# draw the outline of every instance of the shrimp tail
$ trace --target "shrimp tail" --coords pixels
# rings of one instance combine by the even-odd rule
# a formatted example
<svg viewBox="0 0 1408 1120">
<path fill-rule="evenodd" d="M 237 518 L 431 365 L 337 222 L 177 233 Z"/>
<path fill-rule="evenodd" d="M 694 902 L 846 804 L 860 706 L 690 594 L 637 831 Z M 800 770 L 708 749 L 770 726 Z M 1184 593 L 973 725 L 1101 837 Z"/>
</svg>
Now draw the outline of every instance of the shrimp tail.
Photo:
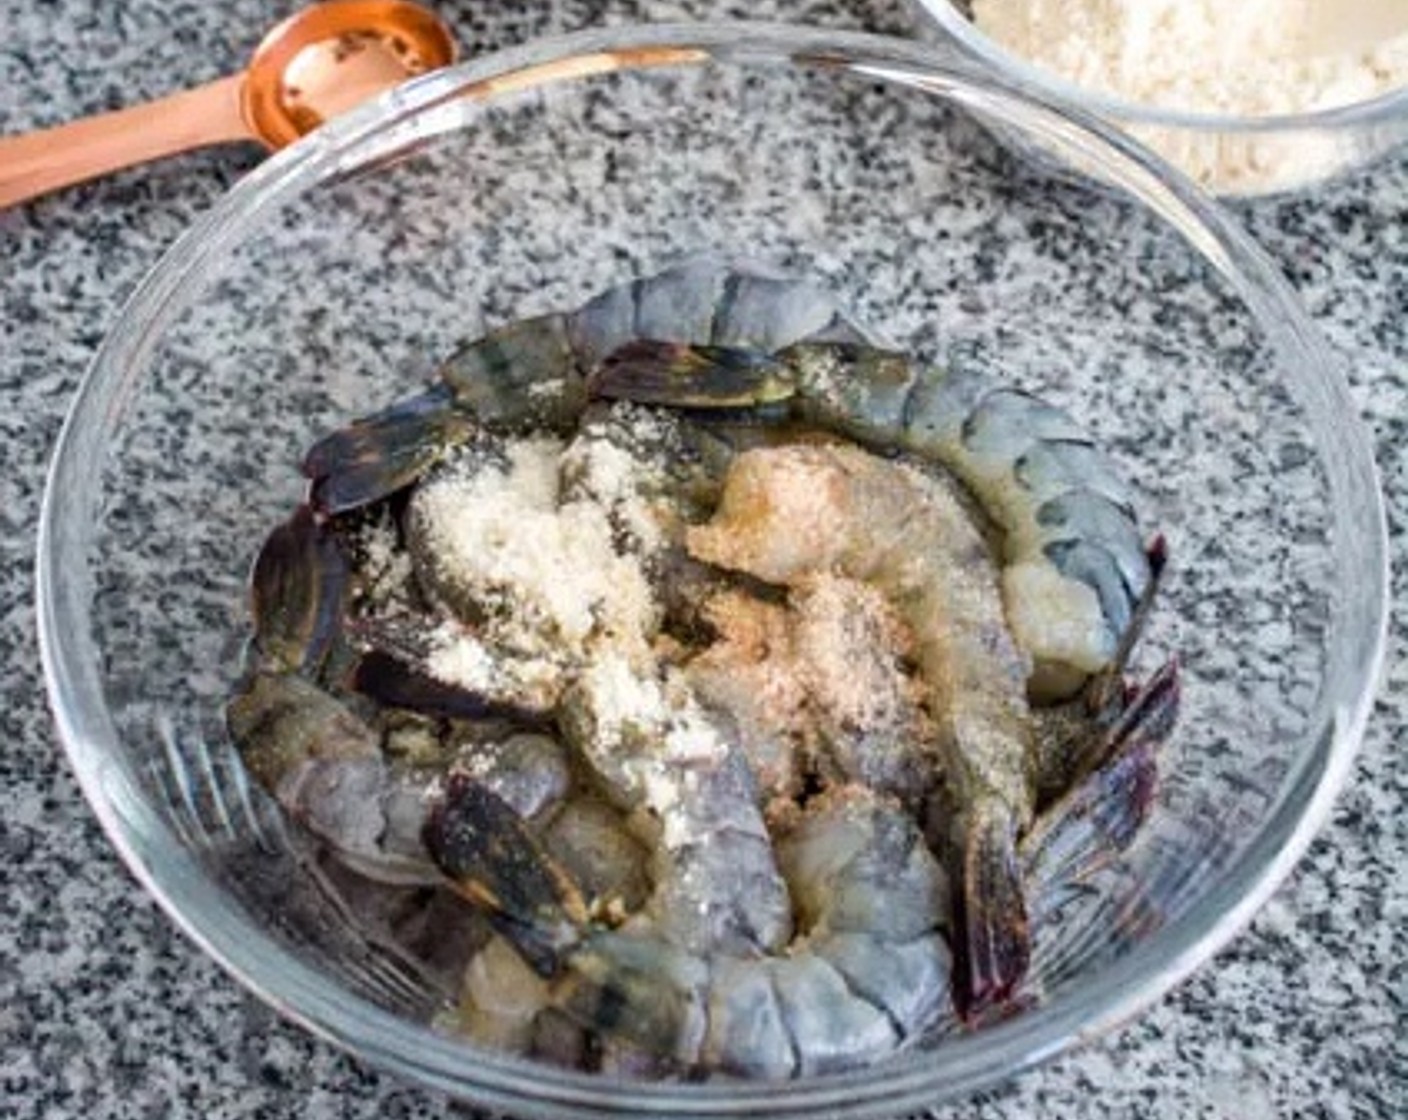
<svg viewBox="0 0 1408 1120">
<path fill-rule="evenodd" d="M 1150 680 L 1120 718 L 1112 738 L 1112 748 L 1102 764 L 1046 810 L 1024 837 L 1020 849 L 1024 874 L 1033 887 L 1033 897 L 1048 901 L 1095 875 L 1131 844 L 1150 813 L 1157 789 L 1159 751 L 1176 721 L 1181 694 L 1177 661 L 1169 661 Z"/>
<path fill-rule="evenodd" d="M 553 859 L 533 835 L 517 812 L 490 789 L 464 774 L 454 774 L 426 824 L 422 840 L 455 891 L 475 904 L 537 974 L 552 981 L 554 1003 L 579 1023 L 609 1035 L 620 1035 L 655 1052 L 688 1063 L 698 1054 L 706 1019 L 700 996 L 709 976 L 705 961 L 657 936 L 628 936 L 593 923 L 582 894 L 565 869 Z"/>
<path fill-rule="evenodd" d="M 589 378 L 589 394 L 599 398 L 628 400 L 639 404 L 700 409 L 740 408 L 775 403 L 793 397 L 796 383 L 785 363 L 762 351 L 737 347 L 687 345 L 657 340 L 635 340 L 620 347 L 607 356 Z"/>
<path fill-rule="evenodd" d="M 318 514 L 335 515 L 363 507 L 410 485 L 438 460 L 466 427 L 465 418 L 455 413 L 452 391 L 444 384 L 433 385 L 424 392 L 322 437 L 306 454 L 301 470 L 310 481 L 309 501 Z"/>
<path fill-rule="evenodd" d="M 251 604 L 257 650 L 266 667 L 311 673 L 317 672 L 337 636 L 341 613 L 349 582 L 349 566 L 332 532 L 319 522 L 306 504 L 269 534 L 256 560 L 250 583 Z"/>
<path fill-rule="evenodd" d="M 1124 674 L 1130 659 L 1154 606 L 1168 563 L 1169 551 L 1166 539 L 1161 533 L 1152 539 L 1145 552 L 1149 573 L 1147 581 L 1132 609 L 1129 622 L 1121 635 L 1117 649 L 1109 664 L 1090 680 L 1086 693 L 1087 708 L 1098 718 L 1117 712 L 1122 699 Z"/>
<path fill-rule="evenodd" d="M 425 847 L 454 890 L 484 911 L 495 929 L 511 941 L 534 970 L 547 978 L 557 973 L 566 955 L 580 944 L 588 918 L 586 903 L 566 871 L 546 852 L 511 806 L 482 784 L 463 774 L 452 774 L 444 795 L 429 815 L 422 835 Z"/>
<path fill-rule="evenodd" d="M 1031 951 L 1029 921 L 1013 823 L 1009 815 L 975 810 L 969 817 L 963 840 L 963 872 L 955 883 L 955 1003 L 961 1015 L 971 1020 L 988 1008 L 1007 999 L 1027 972 Z"/>
<path fill-rule="evenodd" d="M 1131 740 L 1140 739 L 1160 743 L 1167 738 L 1177 718 L 1181 697 L 1180 675 L 1177 659 L 1170 659 L 1142 685 L 1123 698 L 1123 704 L 1111 703 L 1101 720 L 1108 724 L 1102 734 L 1093 735 L 1079 747 L 1071 770 L 1073 787 L 1119 753 Z"/>
<path fill-rule="evenodd" d="M 1134 841 L 1153 807 L 1158 783 L 1158 753 L 1176 721 L 1180 698 L 1178 665 L 1171 660 L 1139 691 L 1108 733 L 1097 738 L 1104 744 L 1103 762 L 1044 812 L 1013 850 L 1010 827 L 1000 814 L 973 814 L 965 837 L 964 870 L 956 892 L 956 1003 L 966 1019 L 973 1022 L 989 1009 L 1009 999 L 1025 974 L 1030 960 L 1030 932 L 1074 890 L 1105 868 Z"/>
<path fill-rule="evenodd" d="M 351 689 L 387 707 L 408 709 L 432 717 L 452 719 L 480 719 L 509 718 L 524 727 L 545 728 L 551 725 L 551 719 L 541 711 L 437 680 L 391 652 L 373 649 L 361 655 L 351 670 L 346 683 Z"/>
<path fill-rule="evenodd" d="M 365 507 L 413 484 L 455 447 L 482 428 L 565 427 L 577 418 L 586 400 L 567 321 L 562 315 L 550 314 L 509 324 L 462 346 L 437 371 L 437 380 L 422 392 L 354 422 L 316 442 L 304 459 L 303 472 L 310 481 L 310 502 L 319 514 L 334 515 Z"/>
</svg>

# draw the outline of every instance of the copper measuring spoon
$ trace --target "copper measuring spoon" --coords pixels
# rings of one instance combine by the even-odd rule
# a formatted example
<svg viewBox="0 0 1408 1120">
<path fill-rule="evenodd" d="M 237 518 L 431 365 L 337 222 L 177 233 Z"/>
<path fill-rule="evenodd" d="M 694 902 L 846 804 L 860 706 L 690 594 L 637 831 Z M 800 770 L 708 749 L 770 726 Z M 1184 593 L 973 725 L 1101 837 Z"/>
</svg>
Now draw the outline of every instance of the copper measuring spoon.
<svg viewBox="0 0 1408 1120">
<path fill-rule="evenodd" d="M 0 209 L 97 176 L 195 148 L 241 140 L 256 140 L 272 150 L 286 145 L 328 119 L 417 74 L 452 63 L 457 50 L 450 30 L 434 13 L 406 0 L 329 0 L 295 14 L 273 28 L 259 44 L 246 71 L 157 100 L 33 133 L 0 139 Z"/>
</svg>

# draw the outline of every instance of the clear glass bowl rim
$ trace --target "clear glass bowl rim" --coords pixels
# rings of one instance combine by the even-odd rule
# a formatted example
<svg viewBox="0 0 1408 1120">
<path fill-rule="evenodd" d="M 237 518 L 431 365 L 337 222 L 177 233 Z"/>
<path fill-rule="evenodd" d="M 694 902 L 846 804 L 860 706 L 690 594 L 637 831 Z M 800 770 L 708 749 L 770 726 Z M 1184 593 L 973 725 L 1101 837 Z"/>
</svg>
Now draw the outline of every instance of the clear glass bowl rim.
<svg viewBox="0 0 1408 1120">
<path fill-rule="evenodd" d="M 949 0 L 914 0 L 959 46 L 1020 83 L 1125 124 L 1146 124 L 1209 132 L 1257 134 L 1307 130 L 1354 130 L 1372 128 L 1408 117 L 1408 86 L 1369 99 L 1331 108 L 1298 113 L 1251 116 L 1164 108 L 1118 97 L 1068 80 L 1017 55 L 983 32 Z"/>
<path fill-rule="evenodd" d="M 59 734 L 85 796 L 128 867 L 177 925 L 248 990 L 314 1034 L 400 1076 L 480 1105 L 535 1116 L 657 1115 L 728 1116 L 896 1115 L 973 1091 L 1097 1036 L 1145 1008 L 1204 962 L 1244 926 L 1303 854 L 1349 772 L 1370 711 L 1384 656 L 1388 607 L 1387 531 L 1372 450 L 1342 376 L 1284 279 L 1247 234 L 1191 182 L 1098 118 L 1009 83 L 980 67 L 929 46 L 886 36 L 741 21 L 597 29 L 534 41 L 425 76 L 317 131 L 253 171 L 178 239 L 123 306 L 77 391 L 53 455 L 41 512 L 36 561 L 38 627 L 44 675 Z M 1333 547 L 1358 553 L 1367 575 L 1338 606 L 1324 686 L 1305 746 L 1277 806 L 1213 891 L 1077 992 L 927 1054 L 905 1056 L 875 1069 L 786 1083 L 644 1084 L 564 1071 L 499 1055 L 476 1051 L 392 1015 L 335 985 L 274 942 L 215 886 L 143 798 L 125 760 L 102 687 L 91 631 L 88 564 L 107 421 L 136 390 L 144 360 L 192 290 L 190 275 L 231 248 L 262 213 L 342 169 L 342 154 L 429 110 L 458 101 L 468 85 L 513 74 L 515 88 L 558 76 L 529 68 L 613 51 L 696 50 L 723 62 L 835 62 L 939 89 L 970 105 L 1020 106 L 1034 126 L 1096 146 L 1140 185 L 1146 205 L 1173 207 L 1196 227 L 1200 251 L 1221 259 L 1259 315 L 1276 320 L 1301 401 L 1332 416 L 1344 461 L 1336 489 L 1354 511 L 1348 525 L 1338 516 Z M 650 64 L 628 52 L 621 67 Z"/>
</svg>

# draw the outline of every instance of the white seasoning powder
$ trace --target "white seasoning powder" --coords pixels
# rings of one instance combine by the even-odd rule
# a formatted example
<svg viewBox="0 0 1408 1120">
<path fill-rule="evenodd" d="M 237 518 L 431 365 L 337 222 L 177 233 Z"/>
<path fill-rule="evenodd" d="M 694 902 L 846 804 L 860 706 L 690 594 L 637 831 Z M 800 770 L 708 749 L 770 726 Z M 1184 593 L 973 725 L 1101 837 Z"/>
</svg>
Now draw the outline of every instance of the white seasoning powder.
<svg viewBox="0 0 1408 1120">
<path fill-rule="evenodd" d="M 388 518 L 384 517 L 366 525 L 356 541 L 362 557 L 361 573 L 368 597 L 381 604 L 404 602 L 412 571 L 410 556 L 398 544 L 396 530 Z"/>
<path fill-rule="evenodd" d="M 607 649 L 600 652 L 594 661 L 584 669 L 579 683 L 585 701 L 589 706 L 597 727 L 597 739 L 617 740 L 633 729 L 647 730 L 663 724 L 669 716 L 659 684 L 651 678 L 638 673 L 628 658 L 620 651 Z"/>
<path fill-rule="evenodd" d="M 436 679 L 472 691 L 484 692 L 490 688 L 496 675 L 495 661 L 483 644 L 460 628 L 442 626 L 434 633 L 431 653 L 425 666 L 430 675 Z"/>
<path fill-rule="evenodd" d="M 580 439 L 571 446 L 563 458 L 563 466 L 579 472 L 584 486 L 595 500 L 617 517 L 643 554 L 651 554 L 665 544 L 661 523 L 648 502 L 639 496 L 639 482 L 643 468 L 639 461 L 625 449 L 604 439 Z"/>
<path fill-rule="evenodd" d="M 421 487 L 413 501 L 430 550 L 446 579 L 488 601 L 503 598 L 515 608 L 509 621 L 490 627 L 492 639 L 523 653 L 581 649 L 589 639 L 604 632 L 629 640 L 652 631 L 658 611 L 638 561 L 615 550 L 605 510 L 592 500 L 557 505 L 561 443 L 530 439 L 510 446 L 508 470 L 480 469 L 461 476 L 452 474 Z"/>
<path fill-rule="evenodd" d="M 1291 114 L 1336 107 L 1366 100 L 1408 84 L 1408 4 L 1401 0 L 1362 0 L 1347 7 L 1335 0 L 972 0 L 975 26 L 1013 53 L 1082 87 L 1164 109 L 1255 117 Z M 1339 155 L 1330 142 L 1272 136 L 1237 137 L 1137 125 L 1130 130 L 1205 184 L 1220 190 L 1262 190 L 1310 177 Z M 1395 27 L 1388 37 L 1355 31 L 1356 18 L 1367 28 Z"/>
</svg>

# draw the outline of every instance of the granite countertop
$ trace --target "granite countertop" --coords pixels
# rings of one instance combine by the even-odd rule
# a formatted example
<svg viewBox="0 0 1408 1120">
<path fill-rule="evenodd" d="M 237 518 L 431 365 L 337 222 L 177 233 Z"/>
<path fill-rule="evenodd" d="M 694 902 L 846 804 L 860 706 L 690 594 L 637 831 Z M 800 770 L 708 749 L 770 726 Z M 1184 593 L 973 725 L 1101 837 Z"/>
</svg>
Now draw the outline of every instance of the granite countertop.
<svg viewBox="0 0 1408 1120">
<path fill-rule="evenodd" d="M 44 698 L 34 631 L 31 555 L 47 457 L 75 385 L 124 297 L 180 231 L 261 157 L 255 148 L 239 145 L 185 156 L 0 214 L 0 687 L 0 1117 L 428 1117 L 452 1114 L 456 1106 L 367 1068 L 282 1020 L 234 983 L 174 929 L 119 862 L 83 801 L 61 753 Z M 1392 632 L 1389 672 L 1352 781 L 1338 801 L 1331 824 L 1254 924 L 1210 965 L 1125 1029 L 963 1106 L 935 1109 L 934 1117 L 1172 1118 L 1234 1120 L 1304 1117 L 1364 1120 L 1408 1116 L 1408 782 L 1390 754 L 1408 728 L 1408 671 L 1402 658 L 1403 611 Z M 1240 206 L 1237 211 L 1294 283 L 1346 365 L 1356 399 L 1373 430 L 1388 497 L 1395 549 L 1404 543 L 1408 482 L 1408 162 L 1407 150 L 1368 174 L 1308 196 Z M 172 91 L 238 69 L 264 29 L 290 10 L 287 0 L 235 0 L 217 5 L 183 0 L 0 0 L 0 133 L 18 132 Z M 446 0 L 438 5 L 470 53 L 597 23 L 717 15 L 786 18 L 904 33 L 911 28 L 906 10 L 875 0 L 767 0 L 761 5 L 707 0 Z M 1393 583 L 1400 608 L 1408 597 L 1401 571 Z"/>
</svg>

